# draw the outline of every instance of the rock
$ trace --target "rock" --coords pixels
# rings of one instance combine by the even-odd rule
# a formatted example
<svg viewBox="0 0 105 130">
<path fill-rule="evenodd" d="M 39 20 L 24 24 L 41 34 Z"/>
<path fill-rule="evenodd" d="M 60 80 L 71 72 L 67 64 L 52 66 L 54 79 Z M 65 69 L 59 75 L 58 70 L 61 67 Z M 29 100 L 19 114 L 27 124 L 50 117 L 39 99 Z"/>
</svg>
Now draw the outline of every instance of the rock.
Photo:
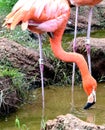
<svg viewBox="0 0 105 130">
<path fill-rule="evenodd" d="M 97 81 L 101 81 L 99 80 L 103 81 L 101 80 L 105 81 L 105 38 L 91 38 L 90 42 L 91 48 L 91 54 L 92 70 L 92 74 Z M 83 54 L 86 60 L 87 60 L 87 54 L 85 46 L 85 42 L 86 38 L 84 37 L 78 37 L 77 40 L 77 52 Z M 71 45 L 70 48 L 72 48 L 73 40 L 70 45 Z"/>
<path fill-rule="evenodd" d="M 70 114 L 66 114 L 68 115 L 61 115 L 57 117 L 57 118 L 53 120 L 49 120 L 46 122 L 46 126 L 45 130 L 61 130 L 59 129 L 64 130 L 105 130 L 105 126 L 96 125 L 94 124 L 85 122 L 74 116 Z"/>
<path fill-rule="evenodd" d="M 36 76 L 36 80 L 40 82 L 40 75 L 39 62 L 38 64 L 39 58 L 39 52 L 35 50 L 23 47 L 23 46 L 17 43 L 12 41 L 5 38 L 0 38 L 0 61 L 3 62 L 10 62 L 12 67 L 17 68 L 22 72 L 25 74 L 28 79 L 32 79 L 31 78 Z M 46 81 L 54 76 L 54 69 L 52 65 L 51 65 L 46 57 L 44 57 L 44 78 L 45 82 L 48 82 Z"/>
</svg>

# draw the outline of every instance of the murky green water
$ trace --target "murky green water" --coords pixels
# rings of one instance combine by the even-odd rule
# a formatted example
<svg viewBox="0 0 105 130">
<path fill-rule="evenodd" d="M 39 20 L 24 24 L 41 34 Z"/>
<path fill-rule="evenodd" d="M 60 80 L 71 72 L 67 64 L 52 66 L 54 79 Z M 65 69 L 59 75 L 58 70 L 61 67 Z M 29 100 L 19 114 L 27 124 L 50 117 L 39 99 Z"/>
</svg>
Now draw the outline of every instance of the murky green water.
<svg viewBox="0 0 105 130">
<path fill-rule="evenodd" d="M 45 88 L 45 120 L 52 119 L 61 114 L 64 114 L 71 113 L 83 120 L 89 122 L 91 122 L 97 124 L 105 125 L 105 84 L 98 84 L 97 97 L 97 102 L 93 107 L 92 109 L 88 110 L 83 110 L 83 106 L 84 106 L 86 102 L 86 98 L 87 98 L 82 88 L 80 87 L 75 87 L 74 94 L 74 100 L 72 99 L 71 95 L 71 87 L 55 87 L 51 86 L 47 88 Z M 18 130 L 15 126 L 15 121 L 16 115 L 18 116 L 21 122 L 21 124 L 26 124 L 29 129 L 30 130 L 38 130 L 40 129 L 41 115 L 42 111 L 41 95 L 41 89 L 38 89 L 37 92 L 38 97 L 37 102 L 36 100 L 34 104 L 25 105 L 16 113 L 7 118 L 3 121 L 0 121 L 0 130 Z"/>
</svg>

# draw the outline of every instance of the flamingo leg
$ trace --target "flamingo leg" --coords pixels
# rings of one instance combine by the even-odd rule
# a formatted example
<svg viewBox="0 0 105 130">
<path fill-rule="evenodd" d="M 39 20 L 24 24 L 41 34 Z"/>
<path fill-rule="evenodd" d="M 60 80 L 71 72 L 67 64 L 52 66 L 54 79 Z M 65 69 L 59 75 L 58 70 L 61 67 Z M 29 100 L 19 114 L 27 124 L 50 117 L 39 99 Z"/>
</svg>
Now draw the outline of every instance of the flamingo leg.
<svg viewBox="0 0 105 130">
<path fill-rule="evenodd" d="M 73 50 L 75 53 L 77 48 L 76 45 L 76 40 L 77 34 L 77 30 L 78 16 L 78 6 L 76 6 L 76 13 L 75 20 L 75 24 L 74 37 L 73 46 Z M 76 64 L 74 62 L 73 64 L 72 77 L 72 92 L 74 91 L 74 87 L 75 77 L 74 79 L 75 75 L 75 68 Z"/>
<path fill-rule="evenodd" d="M 42 122 L 41 123 L 43 127 L 44 117 L 44 113 L 45 105 L 44 92 L 44 80 L 43 75 L 44 65 L 43 60 L 42 47 L 42 41 L 41 36 L 42 35 L 38 34 L 39 44 L 39 52 L 40 56 L 39 60 L 39 64 L 41 77 L 41 81 L 42 95 Z"/>
<path fill-rule="evenodd" d="M 87 53 L 88 63 L 90 73 L 92 73 L 91 66 L 91 62 L 90 49 L 91 51 L 90 44 L 90 37 L 91 27 L 92 15 L 93 11 L 93 7 L 90 7 L 89 15 L 88 22 L 88 26 L 87 33 L 86 44 L 85 42 L 86 46 Z"/>
</svg>

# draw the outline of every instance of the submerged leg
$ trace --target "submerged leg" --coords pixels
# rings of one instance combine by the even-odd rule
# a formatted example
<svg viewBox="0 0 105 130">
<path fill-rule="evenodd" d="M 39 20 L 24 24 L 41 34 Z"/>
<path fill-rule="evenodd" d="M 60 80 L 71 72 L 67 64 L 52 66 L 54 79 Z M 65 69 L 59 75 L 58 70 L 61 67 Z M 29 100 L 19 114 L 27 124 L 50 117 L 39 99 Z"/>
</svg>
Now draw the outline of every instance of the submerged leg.
<svg viewBox="0 0 105 130">
<path fill-rule="evenodd" d="M 76 41 L 77 33 L 77 29 L 78 15 L 78 6 L 76 6 L 76 11 L 75 24 L 74 36 L 73 47 L 73 51 L 76 52 Z M 72 77 L 72 93 L 74 91 L 74 87 L 75 77 L 75 68 L 76 64 L 74 62 L 73 64 Z"/>
<path fill-rule="evenodd" d="M 39 44 L 39 52 L 40 56 L 39 61 L 40 71 L 41 77 L 41 81 L 42 95 L 42 116 L 41 127 L 43 127 L 44 121 L 44 113 L 45 105 L 44 92 L 44 82 L 43 75 L 44 65 L 43 60 L 42 47 L 42 43 L 41 36 L 42 35 L 38 34 Z"/>
</svg>

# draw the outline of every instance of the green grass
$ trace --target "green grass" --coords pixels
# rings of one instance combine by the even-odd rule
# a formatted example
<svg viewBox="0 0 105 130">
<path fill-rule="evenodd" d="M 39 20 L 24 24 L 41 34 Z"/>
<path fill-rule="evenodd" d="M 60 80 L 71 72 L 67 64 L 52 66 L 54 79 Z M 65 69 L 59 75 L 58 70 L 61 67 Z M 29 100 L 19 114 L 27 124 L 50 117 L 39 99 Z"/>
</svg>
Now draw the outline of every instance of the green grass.
<svg viewBox="0 0 105 130">
<path fill-rule="evenodd" d="M 32 39 L 29 35 L 29 33 L 26 29 L 26 31 L 22 31 L 20 27 L 21 26 L 17 27 L 15 28 L 17 29 L 10 31 L 12 30 L 7 30 L 6 28 L 2 28 L 2 30 L 0 30 L 0 37 L 4 38 L 2 37 L 4 37 L 14 41 L 26 47 L 33 48 L 38 48 L 38 40 L 36 40 Z"/>
<path fill-rule="evenodd" d="M 105 29 L 101 30 L 98 30 L 91 33 L 91 37 L 96 38 L 105 38 Z"/>
<path fill-rule="evenodd" d="M 11 85 L 11 90 L 10 91 L 14 90 L 13 89 L 17 90 L 18 94 L 19 97 L 23 100 L 27 99 L 28 98 L 27 95 L 29 84 L 26 79 L 25 76 L 26 75 L 19 70 L 20 69 L 14 68 L 13 67 L 10 61 L 7 61 L 5 58 L 3 61 L 3 58 L 0 62 L 0 76 L 1 78 L 4 77 L 11 79 L 11 82 L 12 80 L 10 87 Z"/>
<path fill-rule="evenodd" d="M 0 0 L 0 6 L 1 12 L 10 12 L 10 10 L 11 10 L 13 6 L 18 0 Z"/>
</svg>

